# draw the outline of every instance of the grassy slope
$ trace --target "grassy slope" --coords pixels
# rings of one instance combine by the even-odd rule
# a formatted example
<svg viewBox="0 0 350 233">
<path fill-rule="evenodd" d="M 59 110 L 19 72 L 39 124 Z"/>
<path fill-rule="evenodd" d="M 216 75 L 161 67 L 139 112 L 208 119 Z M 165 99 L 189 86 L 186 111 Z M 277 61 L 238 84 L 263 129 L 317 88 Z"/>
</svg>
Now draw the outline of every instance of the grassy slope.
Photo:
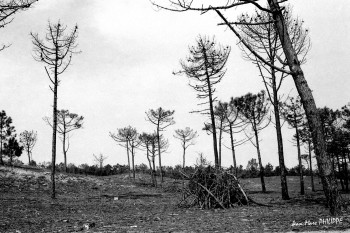
<svg viewBox="0 0 350 233">
<path fill-rule="evenodd" d="M 76 231 L 93 232 L 253 232 L 272 231 L 285 232 L 295 230 L 299 231 L 314 230 L 346 229 L 350 227 L 350 212 L 343 212 L 343 223 L 336 225 L 324 225 L 291 227 L 293 220 L 297 222 L 313 221 L 318 222 L 320 218 L 329 218 L 328 211 L 323 204 L 324 200 L 322 190 L 316 178 L 317 192 L 311 194 L 309 179 L 306 179 L 306 195 L 303 197 L 299 195 L 298 177 L 288 177 L 289 192 L 292 199 L 288 201 L 282 201 L 280 197 L 280 182 L 278 177 L 267 177 L 266 181 L 268 193 L 264 194 L 260 193 L 260 186 L 259 179 L 247 179 L 242 181 L 249 195 L 256 201 L 272 205 L 272 207 L 265 207 L 253 205 L 234 208 L 226 210 L 201 210 L 197 208 L 182 209 L 177 206 L 180 194 L 133 183 L 128 180 L 126 176 L 97 177 L 59 174 L 58 179 L 58 197 L 55 201 L 50 199 L 49 171 L 16 169 L 11 172 L 6 168 L 0 166 L 0 232 L 60 232 L 72 232 Z M 93 223 L 93 227 L 87 230 L 83 224 Z M 167 187 L 171 187 L 171 182 L 167 181 Z M 115 201 L 116 196 L 123 196 Z"/>
</svg>

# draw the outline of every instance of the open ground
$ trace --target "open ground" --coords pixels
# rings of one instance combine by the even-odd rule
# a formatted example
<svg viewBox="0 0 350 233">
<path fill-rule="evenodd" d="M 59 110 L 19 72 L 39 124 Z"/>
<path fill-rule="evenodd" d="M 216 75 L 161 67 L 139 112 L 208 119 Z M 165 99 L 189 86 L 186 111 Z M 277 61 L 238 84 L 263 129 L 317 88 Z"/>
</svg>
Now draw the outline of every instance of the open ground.
<svg viewBox="0 0 350 233">
<path fill-rule="evenodd" d="M 342 230 L 350 228 L 350 212 L 345 210 L 338 218 L 342 222 L 334 223 L 330 222 L 329 210 L 325 208 L 324 195 L 317 178 L 316 192 L 311 192 L 309 177 L 306 177 L 306 195 L 302 196 L 298 194 L 298 177 L 288 177 L 288 182 L 291 199 L 286 202 L 280 198 L 279 177 L 267 177 L 266 181 L 268 193 L 261 193 L 259 179 L 242 179 L 241 182 L 248 195 L 257 202 L 268 206 L 254 204 L 226 209 L 205 210 L 194 207 L 190 208 L 179 207 L 178 204 L 181 199 L 181 181 L 167 179 L 162 187 L 156 188 L 150 186 L 150 177 L 146 174 L 138 174 L 135 181 L 130 180 L 127 175 L 101 177 L 65 174 L 57 174 L 57 199 L 51 200 L 50 195 L 50 170 L 37 169 L 12 168 L 0 166 L 0 203 L 1 209 L 0 232 L 120 232 L 278 232 L 301 231 Z M 342 197 L 347 200 L 349 195 L 344 193 Z M 329 222 L 319 222 L 328 219 Z"/>
</svg>

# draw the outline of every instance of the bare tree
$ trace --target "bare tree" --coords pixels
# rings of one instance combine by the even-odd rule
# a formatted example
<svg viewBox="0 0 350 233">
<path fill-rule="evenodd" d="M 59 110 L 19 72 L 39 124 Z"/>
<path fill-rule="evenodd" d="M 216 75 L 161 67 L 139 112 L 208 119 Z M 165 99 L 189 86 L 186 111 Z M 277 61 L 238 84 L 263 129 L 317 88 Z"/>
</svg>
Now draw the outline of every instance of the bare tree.
<svg viewBox="0 0 350 233">
<path fill-rule="evenodd" d="M 122 128 L 118 128 L 118 133 L 116 134 L 110 132 L 109 134 L 112 139 L 116 141 L 120 145 L 126 148 L 127 152 L 127 156 L 129 169 L 129 178 L 131 178 L 131 174 L 130 173 L 131 169 L 129 152 L 131 152 L 132 160 L 133 178 L 135 179 L 134 159 L 134 153 L 135 147 L 137 147 L 139 143 L 138 138 L 139 136 L 136 129 L 130 126 Z"/>
<path fill-rule="evenodd" d="M 207 166 L 211 166 L 211 163 L 208 161 L 203 152 L 198 152 L 198 154 L 197 152 L 198 156 L 196 160 L 196 166 L 201 167 Z"/>
<path fill-rule="evenodd" d="M 233 159 L 235 168 L 236 168 L 235 149 L 235 143 L 237 146 L 247 141 L 248 140 L 244 140 L 235 142 L 233 138 L 233 134 L 237 132 L 237 133 L 243 130 L 243 129 L 237 131 L 233 129 L 243 126 L 245 123 L 242 121 L 238 122 L 238 113 L 232 118 L 233 114 L 233 110 L 228 103 L 219 101 L 214 108 L 214 113 L 216 124 L 216 128 L 218 132 L 219 137 L 218 138 L 218 156 L 219 166 L 221 166 L 222 160 L 222 145 L 226 146 L 222 142 L 223 137 L 223 133 L 227 133 L 230 134 L 231 144 L 231 150 L 233 154 Z M 209 123 L 205 123 L 204 130 L 209 134 L 213 134 L 213 126 Z"/>
<path fill-rule="evenodd" d="M 244 14 L 237 20 L 243 24 L 238 25 L 242 39 L 252 48 L 252 49 L 272 65 L 271 67 L 258 59 L 247 47 L 242 44 L 239 46 L 244 53 L 244 58 L 249 61 L 252 61 L 258 68 L 270 101 L 273 107 L 277 140 L 279 160 L 282 195 L 283 200 L 289 199 L 284 160 L 283 144 L 282 133 L 281 129 L 282 125 L 280 119 L 280 103 L 283 102 L 281 96 L 279 96 L 279 91 L 282 85 L 283 80 L 288 76 L 288 73 L 282 72 L 272 67 L 275 66 L 280 67 L 282 71 L 287 66 L 281 43 L 278 37 L 278 33 L 275 29 L 274 25 L 269 23 L 268 24 L 264 23 L 273 21 L 272 16 L 267 12 L 261 11 L 251 16 Z M 288 7 L 286 11 L 283 12 L 287 28 L 291 37 L 293 46 L 295 50 L 302 59 L 301 64 L 306 61 L 305 57 L 309 50 L 310 46 L 310 41 L 308 35 L 308 30 L 303 28 L 303 21 L 297 19 L 293 19 L 290 7 Z M 254 22 L 254 24 L 246 24 L 246 22 Z"/>
<path fill-rule="evenodd" d="M 147 159 L 149 163 L 150 171 L 151 175 L 151 179 L 153 186 L 157 187 L 157 184 L 155 170 L 156 170 L 155 163 L 156 150 L 157 138 L 157 134 L 155 133 L 151 134 L 145 133 L 141 133 L 143 134 L 139 135 L 139 139 L 141 143 L 140 145 L 146 150 L 146 153 Z"/>
<path fill-rule="evenodd" d="M 151 178 L 153 186 L 157 187 L 156 172 L 155 158 L 157 154 L 158 150 L 158 145 L 161 145 L 160 146 L 161 152 L 164 153 L 167 151 L 169 145 L 167 140 L 164 139 L 163 135 L 160 135 L 160 143 L 158 144 L 158 136 L 156 132 L 150 134 L 146 133 L 143 133 L 139 136 L 140 146 L 144 148 L 146 151 L 147 161 L 148 159 L 151 174 Z M 160 172 L 162 172 L 161 169 Z"/>
<path fill-rule="evenodd" d="M 97 156 L 94 154 L 93 153 L 94 160 L 99 166 L 100 170 L 102 171 L 104 161 L 109 157 L 102 156 L 104 155 L 102 154 L 101 152 L 99 156 Z"/>
<path fill-rule="evenodd" d="M 233 160 L 233 162 L 236 178 L 238 174 L 236 160 L 236 156 L 235 147 L 239 146 L 250 140 L 250 138 L 237 140 L 234 139 L 234 134 L 242 132 L 245 128 L 247 124 L 239 118 L 240 114 L 240 113 L 234 103 L 234 98 L 231 98 L 230 102 L 228 103 L 224 103 L 225 115 L 225 128 L 224 132 L 229 133 L 230 137 L 231 148 Z"/>
<path fill-rule="evenodd" d="M 36 143 L 37 139 L 37 132 L 32 131 L 34 130 L 28 131 L 26 130 L 21 133 L 20 134 L 20 142 L 23 146 L 26 152 L 27 152 L 28 158 L 28 163 L 30 166 L 32 159 L 32 151 Z"/>
<path fill-rule="evenodd" d="M 175 135 L 173 136 L 181 141 L 181 145 L 183 149 L 183 168 L 185 168 L 185 159 L 186 149 L 190 146 L 194 145 L 195 143 L 194 139 L 198 137 L 198 136 L 197 132 L 192 129 L 188 127 L 184 128 L 186 129 L 179 129 L 175 130 Z"/>
<path fill-rule="evenodd" d="M 323 187 L 324 192 L 327 201 L 327 205 L 330 209 L 330 213 L 334 215 L 340 211 L 342 204 L 335 179 L 333 175 L 332 163 L 330 159 L 327 155 L 325 140 L 322 131 L 320 119 L 312 92 L 305 78 L 304 73 L 301 67 L 301 61 L 298 56 L 297 52 L 293 46 L 292 42 L 283 13 L 286 9 L 282 4 L 287 1 L 267 0 L 268 8 L 264 7 L 257 1 L 248 0 L 242 1 L 237 0 L 221 2 L 214 4 L 206 2 L 205 3 L 191 0 L 182 0 L 178 1 L 168 0 L 171 5 L 166 6 L 162 0 L 162 5 L 158 4 L 151 0 L 152 4 L 158 8 L 178 12 L 195 11 L 203 14 L 209 11 L 215 11 L 224 23 L 218 25 L 224 25 L 228 27 L 240 41 L 246 47 L 260 60 L 264 63 L 280 71 L 291 74 L 306 113 L 312 135 L 313 141 L 315 148 L 315 152 Z M 229 18 L 221 12 L 224 12 L 231 16 L 233 15 L 230 10 L 234 11 L 237 7 L 245 5 L 251 6 L 255 8 L 269 13 L 272 17 L 273 21 L 263 23 L 273 24 L 280 40 L 289 70 L 279 68 L 274 66 L 267 61 L 245 42 L 234 26 L 243 22 L 231 22 Z M 253 24 L 256 22 L 246 22 L 243 24 Z"/>
<path fill-rule="evenodd" d="M 249 138 L 238 140 L 238 141 L 234 139 L 233 134 L 235 134 L 243 131 L 245 127 L 244 127 L 247 123 L 239 119 L 239 112 L 237 108 L 232 101 L 230 103 L 224 102 L 219 101 L 215 108 L 215 115 L 218 120 L 219 124 L 219 161 L 220 167 L 222 162 L 222 144 L 227 148 L 229 148 L 222 143 L 223 133 L 228 133 L 230 136 L 231 149 L 233 158 L 233 163 L 236 173 L 235 173 L 237 177 L 237 168 L 235 151 L 235 147 L 243 144 L 249 140 Z"/>
<path fill-rule="evenodd" d="M 147 118 L 145 119 L 157 126 L 156 127 L 158 152 L 159 166 L 160 171 L 161 183 L 163 183 L 162 165 L 161 160 L 161 155 L 162 151 L 161 146 L 162 141 L 161 136 L 161 132 L 165 130 L 165 128 L 166 128 L 174 124 L 176 124 L 175 123 L 173 115 L 175 111 L 167 110 L 165 110 L 160 107 L 159 108 L 155 110 L 151 109 L 147 112 L 146 113 Z"/>
<path fill-rule="evenodd" d="M 74 113 L 70 113 L 69 110 L 62 110 L 64 109 L 57 111 L 57 132 L 60 134 L 62 142 L 63 148 L 64 160 L 65 172 L 67 172 L 67 153 L 70 147 L 70 139 L 71 137 L 70 132 L 79 129 L 83 127 L 83 123 L 84 117 Z M 53 128 L 52 122 L 51 124 L 52 120 L 50 117 L 43 117 L 44 121 Z"/>
<path fill-rule="evenodd" d="M 250 140 L 252 144 L 256 147 L 257 151 L 259 165 L 260 171 L 260 176 L 262 188 L 262 192 L 266 192 L 264 177 L 264 168 L 262 164 L 260 148 L 259 141 L 259 133 L 262 129 L 266 128 L 269 123 L 269 120 L 266 124 L 267 115 L 269 110 L 268 106 L 268 102 L 266 100 L 266 96 L 265 91 L 262 91 L 257 94 L 253 94 L 249 93 L 241 97 L 236 98 L 233 100 L 234 104 L 240 113 L 240 116 L 243 121 L 250 125 L 253 131 L 255 138 L 255 142 Z"/>
<path fill-rule="evenodd" d="M 135 179 L 135 159 L 136 149 L 140 146 L 141 142 L 139 139 L 139 135 L 135 129 L 135 131 L 136 133 L 131 137 L 130 138 L 129 142 L 131 155 L 132 159 L 132 164 L 133 176 L 134 181 Z"/>
<path fill-rule="evenodd" d="M 34 47 L 34 59 L 45 64 L 45 70 L 52 85 L 50 88 L 54 95 L 53 102 L 53 121 L 52 125 L 53 130 L 52 143 L 52 170 L 51 174 L 52 188 L 52 198 L 56 198 L 55 187 L 55 175 L 56 153 L 56 143 L 57 121 L 57 93 L 59 82 L 59 76 L 68 68 L 71 63 L 72 55 L 78 52 L 76 50 L 77 45 L 76 42 L 78 34 L 78 26 L 75 26 L 73 30 L 68 34 L 66 34 L 66 26 L 61 25 L 60 21 L 56 24 L 51 24 L 49 21 L 45 40 L 40 39 L 38 34 L 31 33 L 32 40 Z"/>
<path fill-rule="evenodd" d="M 20 11 L 22 11 L 27 9 L 31 7 L 33 3 L 37 2 L 39 0 L 0 0 L 0 28 L 4 28 L 7 25 L 13 21 L 13 16 Z M 10 46 L 4 44 L 0 46 L 0 51 L 4 50 L 6 48 Z"/>
<path fill-rule="evenodd" d="M 215 90 L 214 86 L 220 82 L 226 72 L 225 66 L 230 52 L 230 47 L 228 46 L 224 47 L 217 44 L 214 38 L 210 39 L 204 36 L 199 36 L 196 41 L 196 45 L 189 47 L 190 56 L 184 60 L 179 61 L 183 69 L 176 74 L 184 74 L 190 79 L 189 85 L 198 93 L 196 98 L 206 100 L 198 105 L 202 105 L 208 104 L 210 107 L 195 112 L 210 115 L 213 139 L 213 148 L 214 152 L 215 166 L 220 167 L 219 160 L 218 148 L 214 109 L 214 102 L 217 100 L 214 96 Z"/>
</svg>

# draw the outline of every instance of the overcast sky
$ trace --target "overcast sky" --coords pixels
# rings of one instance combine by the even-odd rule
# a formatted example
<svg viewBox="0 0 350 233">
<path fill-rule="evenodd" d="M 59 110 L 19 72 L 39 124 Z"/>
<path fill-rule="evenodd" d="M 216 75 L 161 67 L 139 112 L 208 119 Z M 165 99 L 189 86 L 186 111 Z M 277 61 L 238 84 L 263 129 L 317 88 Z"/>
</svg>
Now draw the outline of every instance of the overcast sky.
<svg viewBox="0 0 350 233">
<path fill-rule="evenodd" d="M 196 94 L 188 85 L 187 77 L 172 75 L 172 71 L 180 69 L 179 60 L 188 56 L 188 46 L 194 44 L 198 34 L 213 36 L 223 45 L 232 45 L 232 50 L 227 66 L 227 73 L 217 88 L 218 100 L 227 101 L 232 97 L 240 96 L 250 92 L 257 92 L 264 88 L 255 66 L 242 58 L 241 53 L 236 45 L 237 41 L 232 32 L 221 26 L 216 26 L 221 20 L 212 12 L 201 15 L 196 12 L 177 13 L 165 11 L 156 11 L 148 0 L 40 0 L 30 9 L 15 15 L 14 21 L 1 30 L 0 43 L 12 45 L 0 53 L 1 80 L 0 89 L 0 110 L 4 110 L 12 118 L 18 134 L 25 130 L 34 130 L 38 132 L 38 141 L 33 151 L 33 159 L 38 162 L 51 161 L 51 150 L 52 130 L 41 118 L 52 115 L 53 94 L 49 88 L 49 82 L 43 64 L 33 60 L 33 47 L 29 33 L 34 32 L 44 37 L 49 19 L 53 24 L 59 20 L 70 29 L 79 24 L 78 49 L 83 52 L 74 56 L 71 66 L 61 76 L 61 84 L 58 90 L 58 109 L 67 109 L 85 117 L 84 128 L 74 131 L 68 156 L 68 162 L 78 164 L 86 163 L 93 164 L 93 154 L 101 153 L 109 158 L 105 162 L 111 164 L 127 164 L 126 150 L 118 145 L 109 137 L 109 132 L 115 132 L 120 128 L 130 125 L 137 128 L 139 132 L 151 132 L 156 128 L 145 120 L 145 113 L 148 109 L 161 107 L 175 111 L 176 124 L 168 128 L 164 135 L 170 140 L 169 153 L 163 155 L 163 165 L 172 165 L 181 164 L 182 155 L 180 142 L 173 138 L 174 130 L 188 126 L 198 131 L 199 135 L 196 145 L 188 149 L 187 165 L 194 164 L 199 152 L 203 152 L 207 159 L 213 160 L 211 137 L 201 130 L 206 117 L 188 113 L 192 110 L 198 109 Z M 339 108 L 350 101 L 349 86 L 350 42 L 350 3 L 346 0 L 331 1 L 327 0 L 289 0 L 295 16 L 303 19 L 310 32 L 312 47 L 307 57 L 308 63 L 302 67 L 307 80 L 313 92 L 317 106 L 321 107 L 326 105 L 332 108 Z M 261 133 L 262 163 L 278 165 L 277 145 L 274 127 L 271 125 Z M 290 141 L 293 133 L 285 123 L 283 130 L 286 166 L 291 167 L 297 164 L 297 151 Z M 258 157 L 255 149 L 250 143 L 237 148 L 237 162 L 245 167 L 249 159 Z M 296 94 L 293 81 L 289 77 L 283 85 L 283 92 Z M 223 166 L 230 166 L 232 162 L 231 151 L 223 147 Z M 142 151 L 136 151 L 135 164 L 146 163 L 146 157 Z M 57 162 L 63 162 L 62 145 L 58 139 L 57 152 Z M 224 143 L 229 146 L 228 135 L 224 135 Z M 27 163 L 27 157 L 24 153 L 20 159 Z"/>
</svg>

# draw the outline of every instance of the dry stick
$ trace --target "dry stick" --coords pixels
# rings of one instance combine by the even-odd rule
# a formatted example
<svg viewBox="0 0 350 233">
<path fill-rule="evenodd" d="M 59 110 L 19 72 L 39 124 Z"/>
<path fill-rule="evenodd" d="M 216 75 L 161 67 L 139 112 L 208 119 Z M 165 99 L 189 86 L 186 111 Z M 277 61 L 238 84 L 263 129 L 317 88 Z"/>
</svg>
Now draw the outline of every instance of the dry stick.
<svg viewBox="0 0 350 233">
<path fill-rule="evenodd" d="M 216 198 L 218 197 L 216 197 L 211 193 L 213 192 L 211 192 L 204 186 L 197 182 L 198 186 L 199 185 L 209 193 L 220 205 L 223 209 L 226 209 L 222 203 Z"/>
<path fill-rule="evenodd" d="M 237 185 L 244 196 L 248 204 L 249 201 L 247 196 L 243 189 L 238 181 L 238 179 L 232 174 L 229 175 L 234 176 L 232 177 L 236 180 L 237 184 Z"/>
<path fill-rule="evenodd" d="M 246 194 L 238 182 L 237 178 L 232 174 L 229 174 L 234 177 L 237 181 L 238 186 L 245 197 L 248 204 L 249 201 L 260 206 L 272 207 L 272 205 L 270 205 L 259 203 L 253 200 L 253 199 L 249 197 L 248 198 Z"/>
</svg>

